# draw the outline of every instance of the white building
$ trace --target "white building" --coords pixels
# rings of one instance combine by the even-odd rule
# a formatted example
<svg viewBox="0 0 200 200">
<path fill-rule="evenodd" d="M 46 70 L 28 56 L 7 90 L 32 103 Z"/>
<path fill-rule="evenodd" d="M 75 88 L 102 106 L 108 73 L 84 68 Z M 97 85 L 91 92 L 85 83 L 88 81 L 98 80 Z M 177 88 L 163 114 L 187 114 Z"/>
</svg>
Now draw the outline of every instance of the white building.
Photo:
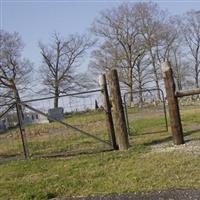
<svg viewBox="0 0 200 200">
<path fill-rule="evenodd" d="M 24 115 L 23 124 L 26 124 L 24 125 L 28 124 L 43 123 L 49 123 L 49 120 L 47 119 L 48 118 L 42 115 L 37 113 L 32 112 L 30 113 L 25 113 Z"/>
<path fill-rule="evenodd" d="M 30 124 L 45 123 L 49 123 L 49 120 L 44 116 L 40 114 L 32 112 L 27 112 L 29 113 L 24 113 L 24 118 L 22 122 L 25 125 Z M 0 119 L 0 132 L 1 132 L 13 127 L 16 127 L 18 123 L 18 119 L 16 113 L 10 113 L 8 114 L 4 117 L 5 118 Z"/>
</svg>

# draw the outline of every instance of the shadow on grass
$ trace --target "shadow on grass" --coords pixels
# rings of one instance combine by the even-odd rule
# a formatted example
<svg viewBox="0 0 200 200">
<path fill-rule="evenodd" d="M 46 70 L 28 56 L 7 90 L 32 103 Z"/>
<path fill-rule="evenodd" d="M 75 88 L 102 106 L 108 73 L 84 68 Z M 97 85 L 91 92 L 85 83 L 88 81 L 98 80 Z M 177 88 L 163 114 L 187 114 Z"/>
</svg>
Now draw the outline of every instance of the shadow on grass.
<svg viewBox="0 0 200 200">
<path fill-rule="evenodd" d="M 184 136 L 186 136 L 190 135 L 194 133 L 200 132 L 200 129 L 194 129 L 196 130 L 191 130 L 184 132 Z"/>
<path fill-rule="evenodd" d="M 161 139 L 157 139 L 150 142 L 144 143 L 145 146 L 149 146 L 159 144 L 165 143 L 173 140 L 172 136 L 169 136 Z M 197 130 L 189 130 L 191 131 L 184 132 L 184 136 L 188 136 L 192 134 L 200 131 L 200 129 L 195 129 Z M 200 138 L 193 138 L 185 140 L 185 142 L 188 142 L 192 140 L 200 140 Z M 144 134 L 139 134 L 142 135 Z M 163 132 L 165 132 L 164 130 Z"/>
<path fill-rule="evenodd" d="M 101 148 L 97 149 L 89 149 L 81 150 L 65 151 L 52 153 L 42 154 L 40 153 L 36 154 L 32 154 L 31 153 L 30 158 L 48 158 L 65 157 L 69 157 L 81 155 L 97 154 L 97 153 L 113 151 L 115 149 L 111 148 Z M 23 155 L 4 155 L 0 156 L 0 164 L 2 164 L 8 161 L 23 159 L 25 159 Z"/>
<path fill-rule="evenodd" d="M 113 151 L 113 148 L 105 148 L 101 149 L 102 148 L 98 149 L 93 149 L 77 150 L 69 151 L 63 152 L 65 151 L 55 153 L 43 154 L 37 154 L 30 156 L 33 158 L 43 158 L 64 157 L 68 157 L 80 155 L 87 154 L 94 154 L 104 152 Z"/>
<path fill-rule="evenodd" d="M 157 131 L 145 132 L 143 132 L 138 134 L 138 133 L 135 134 L 134 132 L 130 132 L 130 136 L 134 136 L 147 135 L 159 133 L 164 133 L 168 131 L 166 130 L 161 130 Z"/>
<path fill-rule="evenodd" d="M 145 146 L 151 146 L 152 145 L 165 143 L 171 141 L 172 141 L 172 136 L 170 136 L 160 139 L 154 140 L 150 142 L 144 143 Z"/>
<path fill-rule="evenodd" d="M 23 157 L 23 155 L 19 154 L 12 154 L 8 155 L 0 155 L 0 164 L 2 164 L 7 161 L 16 160 L 24 158 Z"/>
</svg>

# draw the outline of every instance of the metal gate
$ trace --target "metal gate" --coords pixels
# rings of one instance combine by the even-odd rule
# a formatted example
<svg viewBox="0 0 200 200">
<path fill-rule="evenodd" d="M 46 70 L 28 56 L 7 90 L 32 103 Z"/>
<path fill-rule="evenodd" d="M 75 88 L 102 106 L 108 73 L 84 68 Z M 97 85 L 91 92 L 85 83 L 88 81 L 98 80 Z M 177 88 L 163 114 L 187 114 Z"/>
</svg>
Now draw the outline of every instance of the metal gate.
<svg viewBox="0 0 200 200">
<path fill-rule="evenodd" d="M 52 102 L 55 97 L 47 97 L 24 101 L 18 101 L 8 107 L 8 108 L 0 117 L 4 117 L 11 109 L 15 109 L 14 113 L 18 118 L 16 126 L 1 133 L 0 138 L 0 146 L 3 146 L 6 141 L 15 139 L 11 137 L 6 137 L 13 131 L 17 132 L 17 138 L 21 140 L 20 145 L 20 153 L 18 153 L 13 149 L 11 154 L 9 150 L 0 152 L 0 157 L 5 158 L 12 155 L 14 156 L 21 155 L 22 149 L 26 158 L 30 157 L 74 155 L 75 154 L 99 152 L 100 151 L 111 150 L 112 146 L 109 135 L 105 125 L 105 112 L 103 108 L 102 98 L 101 94 L 102 90 L 100 89 L 69 94 L 59 96 L 59 101 L 63 109 L 63 118 L 61 119 L 57 118 L 57 116 L 50 115 L 47 110 L 52 107 Z M 2 136 L 6 136 L 4 140 Z"/>
<path fill-rule="evenodd" d="M 23 154 L 23 148 L 22 144 L 24 144 L 21 139 L 22 139 L 20 132 L 18 128 L 18 122 L 16 112 L 16 103 L 11 103 L 13 104 L 8 104 L 0 105 L 0 162 L 4 160 L 15 159 L 22 156 Z"/>
<path fill-rule="evenodd" d="M 145 94 L 144 96 L 145 93 L 150 95 L 150 100 L 152 100 L 153 94 L 153 92 L 155 92 L 159 91 L 161 96 L 161 101 L 158 101 L 156 106 L 156 101 L 154 102 L 149 102 L 149 98 L 145 99 L 143 103 L 136 103 L 128 107 L 127 102 L 127 98 L 130 93 L 131 92 L 128 92 L 124 93 L 123 97 L 124 107 L 126 119 L 126 123 L 129 135 L 133 135 L 136 134 L 137 131 L 136 130 L 134 130 L 134 120 L 137 120 L 137 110 L 139 114 L 141 110 L 145 110 L 145 112 L 143 116 L 139 116 L 139 117 L 142 121 L 143 118 L 145 118 L 145 114 L 153 114 L 153 111 L 157 112 L 158 111 L 164 113 L 162 114 L 163 120 L 163 126 L 162 130 L 159 129 L 154 131 L 153 132 L 168 131 L 168 123 L 167 118 L 166 105 L 164 96 L 164 92 L 160 89 L 153 88 L 147 89 L 146 89 L 138 91 L 132 91 L 133 97 L 138 94 L 140 93 L 144 94 L 142 95 L 144 98 Z M 147 129 L 144 133 L 151 133 L 152 131 L 148 130 Z M 135 115 L 136 116 L 135 118 L 131 117 Z M 139 132 L 141 133 L 143 132 L 142 131 L 138 131 Z M 134 110 L 134 112 L 130 113 Z M 152 113 L 150 112 L 148 111 L 152 111 Z"/>
</svg>

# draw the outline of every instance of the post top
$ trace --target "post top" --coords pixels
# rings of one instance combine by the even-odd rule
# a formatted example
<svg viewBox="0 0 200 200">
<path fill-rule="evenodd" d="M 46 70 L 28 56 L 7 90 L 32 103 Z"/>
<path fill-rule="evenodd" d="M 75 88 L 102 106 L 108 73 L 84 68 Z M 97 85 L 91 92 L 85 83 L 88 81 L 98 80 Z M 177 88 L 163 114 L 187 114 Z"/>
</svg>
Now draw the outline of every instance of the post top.
<svg viewBox="0 0 200 200">
<path fill-rule="evenodd" d="M 106 75 L 102 74 L 99 76 L 99 85 L 102 86 L 104 85 L 105 81 L 105 77 L 104 76 Z"/>
<path fill-rule="evenodd" d="M 170 65 L 169 62 L 165 61 L 166 62 L 162 62 L 161 65 L 162 72 L 165 72 L 169 70 L 170 69 Z"/>
</svg>

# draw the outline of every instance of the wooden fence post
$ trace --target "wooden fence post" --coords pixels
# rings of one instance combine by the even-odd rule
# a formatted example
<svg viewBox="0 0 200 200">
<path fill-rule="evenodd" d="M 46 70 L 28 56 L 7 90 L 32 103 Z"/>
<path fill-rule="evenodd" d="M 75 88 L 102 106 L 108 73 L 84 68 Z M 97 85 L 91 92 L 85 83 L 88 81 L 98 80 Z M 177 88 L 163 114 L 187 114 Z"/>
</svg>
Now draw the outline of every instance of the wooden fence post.
<svg viewBox="0 0 200 200">
<path fill-rule="evenodd" d="M 116 140 L 114 127 L 112 115 L 111 108 L 111 106 L 109 98 L 108 91 L 107 87 L 106 78 L 105 74 L 101 75 L 100 75 L 99 79 L 99 83 L 100 87 L 102 90 L 103 100 L 104 104 L 104 108 L 106 115 L 106 124 L 109 135 L 109 136 L 113 149 L 117 150 L 118 148 L 117 143 L 116 145 Z"/>
<path fill-rule="evenodd" d="M 184 144 L 183 132 L 182 127 L 181 121 L 180 114 L 179 106 L 177 97 L 175 93 L 175 84 L 173 76 L 173 72 L 170 66 L 170 63 L 168 62 L 163 62 L 162 65 L 163 76 L 166 90 L 166 94 L 168 103 L 169 114 L 170 118 L 171 128 L 173 137 L 173 141 L 175 145 Z"/>
<path fill-rule="evenodd" d="M 120 88 L 117 71 L 118 70 L 112 69 L 108 75 L 109 82 L 109 86 L 112 104 L 113 108 L 114 116 L 115 124 L 114 122 L 117 142 L 118 145 L 120 150 L 127 150 L 129 146 L 128 136 L 125 118 L 124 111 L 122 103 Z"/>
</svg>

